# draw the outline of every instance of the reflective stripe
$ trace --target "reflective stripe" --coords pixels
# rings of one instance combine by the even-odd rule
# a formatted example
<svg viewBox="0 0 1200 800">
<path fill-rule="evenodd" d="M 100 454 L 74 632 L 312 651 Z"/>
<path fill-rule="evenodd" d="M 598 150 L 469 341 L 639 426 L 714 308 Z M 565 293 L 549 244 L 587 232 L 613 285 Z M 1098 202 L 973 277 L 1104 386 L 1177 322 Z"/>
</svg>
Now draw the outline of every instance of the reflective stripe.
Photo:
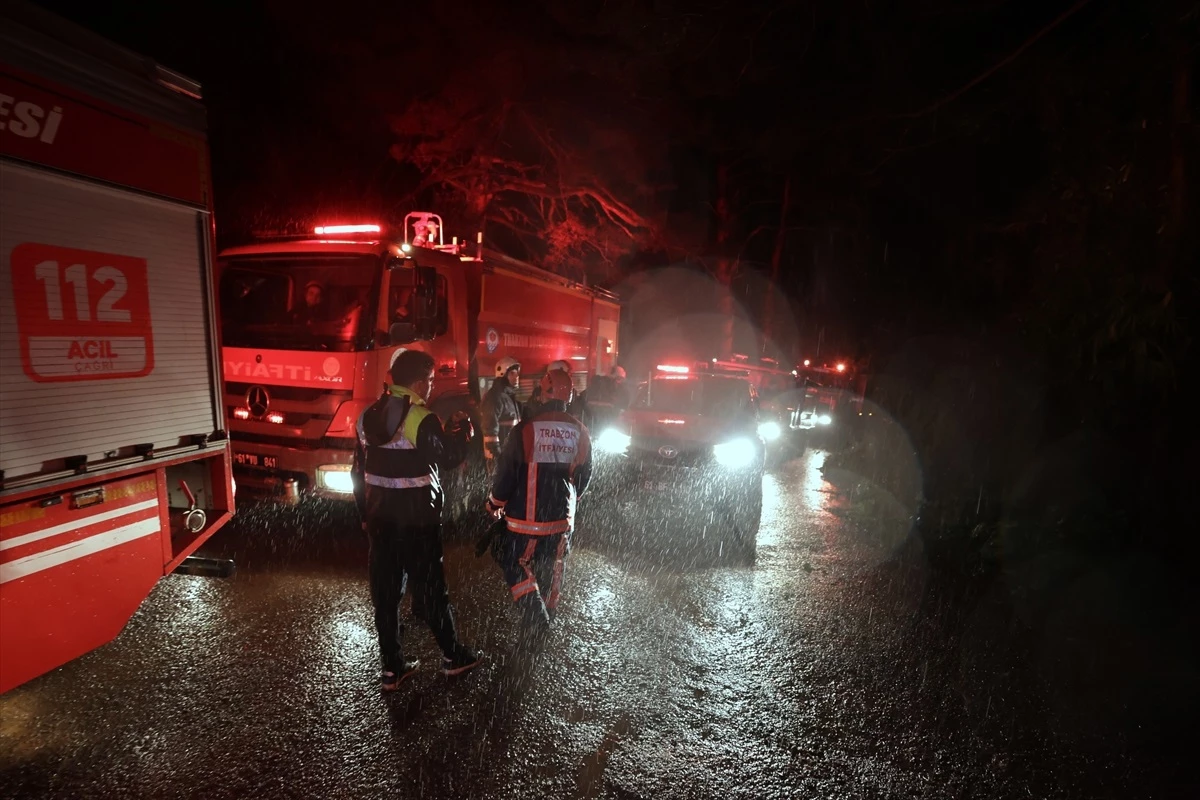
<svg viewBox="0 0 1200 800">
<path fill-rule="evenodd" d="M 484 442 L 499 442 L 499 436 L 484 436 Z"/>
<path fill-rule="evenodd" d="M 600 401 L 588 401 L 588 405 L 592 406 L 607 407 L 613 407 L 614 403 L 610 402 Z"/>
<path fill-rule="evenodd" d="M 497 423 L 501 426 L 506 427 L 514 427 L 519 422 L 516 420 L 511 420 L 507 419 L 505 420 L 501 420 Z"/>
<path fill-rule="evenodd" d="M 526 580 L 511 587 L 511 593 L 514 600 L 517 600 L 524 596 L 538 591 L 538 585 L 535 578 L 530 577 Z"/>
<path fill-rule="evenodd" d="M 546 522 L 533 522 L 507 517 L 507 526 L 510 531 L 529 535 L 549 535 L 557 533 L 564 533 L 570 529 L 570 522 L 565 520 Z"/>
<path fill-rule="evenodd" d="M 501 501 L 496 499 L 494 495 L 489 495 L 489 499 L 493 506 L 502 508 L 506 505 L 507 501 Z"/>
<path fill-rule="evenodd" d="M 366 474 L 364 478 L 365 483 L 379 487 L 401 489 L 416 488 L 433 485 L 433 475 L 427 475 L 411 478 L 388 477 Z"/>
</svg>

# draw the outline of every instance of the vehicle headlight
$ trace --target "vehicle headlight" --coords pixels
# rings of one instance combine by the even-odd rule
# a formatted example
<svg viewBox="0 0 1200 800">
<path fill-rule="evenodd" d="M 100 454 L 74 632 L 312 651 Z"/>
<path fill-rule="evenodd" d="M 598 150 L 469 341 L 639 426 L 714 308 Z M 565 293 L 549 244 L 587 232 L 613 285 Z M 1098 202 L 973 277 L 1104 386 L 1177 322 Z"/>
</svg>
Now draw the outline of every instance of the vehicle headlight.
<svg viewBox="0 0 1200 800">
<path fill-rule="evenodd" d="M 719 464 L 728 468 L 742 468 L 752 463 L 756 455 L 756 448 L 753 442 L 747 438 L 740 438 L 714 446 L 714 457 Z"/>
<path fill-rule="evenodd" d="M 779 424 L 776 421 L 768 420 L 761 423 L 758 427 L 758 434 L 764 439 L 768 441 L 773 441 L 779 438 L 782 432 Z"/>
<path fill-rule="evenodd" d="M 344 494 L 353 494 L 353 481 L 350 473 L 351 465 L 323 465 L 317 468 L 317 479 L 320 486 L 329 491 Z"/>
<path fill-rule="evenodd" d="M 825 414 L 827 415 L 820 415 L 816 420 L 818 424 L 825 425 L 830 425 L 832 422 L 832 416 Z"/>
<path fill-rule="evenodd" d="M 608 428 L 602 432 L 595 442 L 596 449 L 604 452 L 618 454 L 625 453 L 631 444 L 631 437 L 614 428 Z"/>
</svg>

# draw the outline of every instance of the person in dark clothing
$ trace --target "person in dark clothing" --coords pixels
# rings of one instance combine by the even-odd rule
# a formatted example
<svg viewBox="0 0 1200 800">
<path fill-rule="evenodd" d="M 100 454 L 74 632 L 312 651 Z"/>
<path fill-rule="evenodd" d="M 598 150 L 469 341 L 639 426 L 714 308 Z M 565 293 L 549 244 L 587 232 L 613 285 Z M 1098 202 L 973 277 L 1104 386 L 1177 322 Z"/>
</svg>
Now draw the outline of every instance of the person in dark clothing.
<svg viewBox="0 0 1200 800">
<path fill-rule="evenodd" d="M 541 641 L 557 611 L 573 526 L 577 498 L 585 491 L 591 475 L 591 442 L 586 426 L 566 412 L 574 391 L 568 374 L 560 370 L 551 370 L 541 380 L 543 403 L 535 416 L 522 421 L 514 430 L 502 453 L 486 508 L 492 517 L 506 516 L 506 529 L 499 544 L 499 559 L 512 596 L 521 613 L 524 633 L 535 648 Z"/>
<path fill-rule="evenodd" d="M 465 460 L 472 431 L 466 412 L 455 413 L 444 430 L 439 418 L 425 406 L 434 377 L 434 359 L 424 351 L 406 350 L 396 358 L 391 368 L 391 382 L 380 398 L 359 417 L 352 477 L 358 510 L 369 539 L 370 586 L 382 663 L 382 689 L 390 692 L 418 669 L 420 662 L 403 657 L 403 627 L 398 610 L 407 588 L 411 588 L 413 614 L 428 625 L 443 653 L 442 673 L 455 676 L 479 665 L 482 656 L 459 641 L 442 563 L 441 516 L 444 499 L 439 472 L 455 468 Z"/>
<path fill-rule="evenodd" d="M 481 402 L 481 416 L 484 429 L 484 454 L 490 468 L 494 463 L 494 459 L 499 456 L 509 433 L 522 417 L 521 406 L 516 396 L 516 389 L 520 379 L 521 364 L 511 357 L 505 357 L 498 360 L 495 366 L 495 380 Z"/>
</svg>

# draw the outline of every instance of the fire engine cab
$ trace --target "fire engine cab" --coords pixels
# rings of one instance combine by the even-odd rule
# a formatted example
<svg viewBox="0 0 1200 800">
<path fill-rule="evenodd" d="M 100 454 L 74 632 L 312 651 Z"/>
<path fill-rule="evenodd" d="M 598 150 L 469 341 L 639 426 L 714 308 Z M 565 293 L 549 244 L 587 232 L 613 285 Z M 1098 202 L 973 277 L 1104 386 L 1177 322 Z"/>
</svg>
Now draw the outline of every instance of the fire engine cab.
<svg viewBox="0 0 1200 800">
<path fill-rule="evenodd" d="M 406 348 L 428 351 L 438 364 L 430 406 L 441 414 L 475 407 L 490 384 L 497 360 L 509 355 L 523 366 L 519 395 L 527 398 L 549 362 L 568 360 L 577 392 L 586 389 L 589 374 L 608 373 L 618 358 L 619 303 L 615 295 L 485 249 L 480 234 L 474 242 L 444 241 L 442 218 L 431 212 L 412 212 L 396 230 L 379 224 L 354 222 L 315 226 L 310 234 L 269 237 L 221 252 L 218 265 L 226 402 L 239 486 L 297 498 L 302 490 L 349 498 L 356 419 L 380 395 L 393 359 Z"/>
</svg>

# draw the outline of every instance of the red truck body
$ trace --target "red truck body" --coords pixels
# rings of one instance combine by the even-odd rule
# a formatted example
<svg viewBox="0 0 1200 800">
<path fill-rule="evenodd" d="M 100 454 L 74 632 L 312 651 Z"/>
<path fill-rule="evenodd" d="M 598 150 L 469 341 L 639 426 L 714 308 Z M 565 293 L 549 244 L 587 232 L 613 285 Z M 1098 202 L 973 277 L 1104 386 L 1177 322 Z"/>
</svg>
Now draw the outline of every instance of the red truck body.
<svg viewBox="0 0 1200 800">
<path fill-rule="evenodd" d="M 407 223 L 403 230 L 389 231 L 378 225 L 322 226 L 309 237 L 280 237 L 222 251 L 219 259 L 224 337 L 225 396 L 239 485 L 296 499 L 302 491 L 348 498 L 356 419 L 379 396 L 394 357 L 405 348 L 429 351 L 437 363 L 431 406 L 441 413 L 476 407 L 494 377 L 494 364 L 507 355 L 524 365 L 520 394 L 527 397 L 548 363 L 562 358 L 572 364 L 577 389 L 585 390 L 589 375 L 612 369 L 618 356 L 619 305 L 614 295 L 481 248 L 422 240 Z M 419 331 L 395 335 L 396 308 L 412 309 L 412 294 L 427 298 Z M 435 214 L 414 213 L 408 219 L 437 219 Z M 319 300 L 308 312 L 309 291 Z"/>
<path fill-rule="evenodd" d="M 107 642 L 118 634 L 151 589 L 228 520 L 234 510 L 230 455 L 221 406 L 211 262 L 213 226 L 205 118 L 197 84 L 36 7 L 13 0 L 0 11 L 0 342 L 0 585 L 0 692 L 4 692 Z"/>
</svg>

